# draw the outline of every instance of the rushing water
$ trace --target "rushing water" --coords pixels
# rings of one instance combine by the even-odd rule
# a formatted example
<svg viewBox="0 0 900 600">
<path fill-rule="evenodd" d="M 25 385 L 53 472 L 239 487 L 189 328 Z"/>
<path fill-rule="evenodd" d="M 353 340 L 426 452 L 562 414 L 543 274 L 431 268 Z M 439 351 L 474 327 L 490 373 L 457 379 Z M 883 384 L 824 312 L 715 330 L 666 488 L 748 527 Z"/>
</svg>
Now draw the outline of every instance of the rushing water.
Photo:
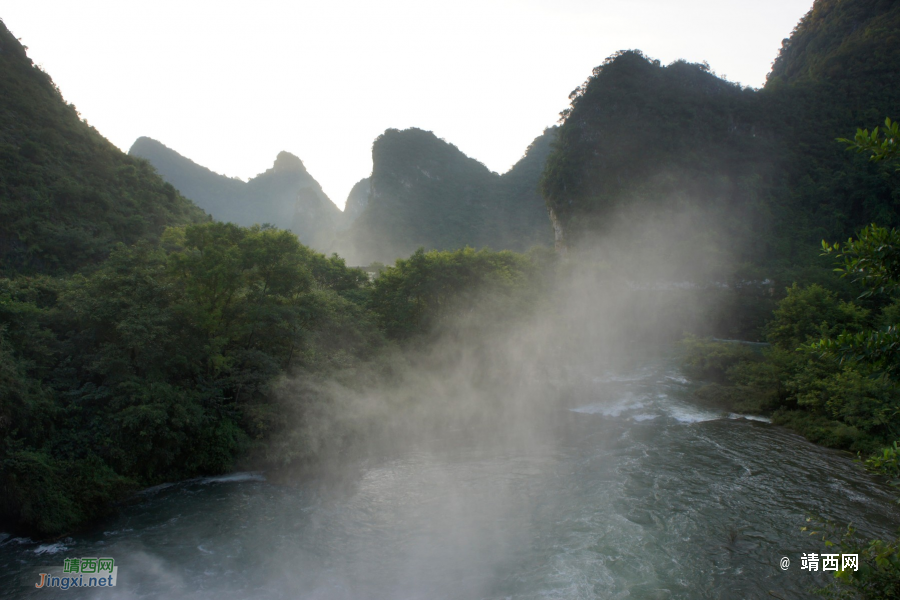
<svg viewBox="0 0 900 600">
<path fill-rule="evenodd" d="M 622 377 L 595 378 L 567 408 L 552 434 L 522 445 L 493 440 L 417 446 L 403 454 L 369 460 L 338 481 L 307 481 L 300 485 L 275 484 L 256 472 L 192 481 L 146 491 L 142 500 L 92 532 L 44 544 L 6 537 L 0 544 L 0 591 L 8 597 L 189 598 L 431 599 L 618 598 L 641 599 L 712 598 L 807 597 L 810 586 L 822 584 L 824 576 L 799 570 L 801 552 L 821 552 L 821 542 L 800 531 L 808 514 L 854 524 L 877 536 L 891 534 L 898 515 L 891 491 L 862 472 L 848 455 L 818 447 L 779 427 L 730 415 L 721 415 L 691 406 L 686 393 L 690 386 L 670 365 L 659 363 Z M 39 565 L 62 565 L 64 557 L 111 556 L 120 568 L 115 590 L 36 590 L 21 583 L 34 580 Z M 778 564 L 783 556 L 792 562 L 786 572 Z"/>
</svg>

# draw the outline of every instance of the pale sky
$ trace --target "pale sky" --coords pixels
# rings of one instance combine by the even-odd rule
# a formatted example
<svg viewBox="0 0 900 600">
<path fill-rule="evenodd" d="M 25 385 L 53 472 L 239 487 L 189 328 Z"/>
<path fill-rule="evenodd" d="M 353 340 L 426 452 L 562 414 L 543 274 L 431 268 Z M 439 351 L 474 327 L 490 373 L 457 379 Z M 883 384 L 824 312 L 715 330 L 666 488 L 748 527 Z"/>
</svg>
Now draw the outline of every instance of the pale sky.
<svg viewBox="0 0 900 600">
<path fill-rule="evenodd" d="M 339 208 L 355 182 L 371 173 L 371 143 L 384 129 L 416 127 L 430 130 L 495 171 L 504 173 L 520 158 L 530 141 L 558 119 L 571 91 L 590 75 L 592 68 L 619 49 L 638 49 L 666 64 L 680 58 L 693 62 L 707 61 L 716 73 L 747 86 L 761 87 L 783 40 L 812 5 L 812 0 L 618 0 L 423 1 L 387 0 L 314 2 L 310 1 L 84 1 L 4 0 L 0 16 L 88 122 L 125 152 L 139 136 L 149 136 L 213 171 L 246 179 L 268 169 L 281 149 L 297 155 Z"/>
</svg>

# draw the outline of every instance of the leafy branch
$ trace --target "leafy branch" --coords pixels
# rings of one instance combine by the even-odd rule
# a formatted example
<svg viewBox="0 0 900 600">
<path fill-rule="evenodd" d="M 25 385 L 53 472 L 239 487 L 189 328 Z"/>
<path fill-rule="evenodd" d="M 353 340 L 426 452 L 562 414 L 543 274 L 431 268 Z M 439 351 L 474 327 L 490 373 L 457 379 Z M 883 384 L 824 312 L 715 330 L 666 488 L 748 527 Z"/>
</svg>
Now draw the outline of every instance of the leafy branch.
<svg viewBox="0 0 900 600">
<path fill-rule="evenodd" d="M 892 122 L 890 118 L 886 118 L 884 128 L 876 127 L 870 132 L 866 129 L 858 129 L 853 140 L 838 137 L 838 141 L 848 145 L 850 149 L 854 149 L 860 153 L 870 152 L 870 161 L 879 162 L 886 160 L 894 160 L 900 157 L 900 123 Z M 896 168 L 900 172 L 900 165 Z"/>
</svg>

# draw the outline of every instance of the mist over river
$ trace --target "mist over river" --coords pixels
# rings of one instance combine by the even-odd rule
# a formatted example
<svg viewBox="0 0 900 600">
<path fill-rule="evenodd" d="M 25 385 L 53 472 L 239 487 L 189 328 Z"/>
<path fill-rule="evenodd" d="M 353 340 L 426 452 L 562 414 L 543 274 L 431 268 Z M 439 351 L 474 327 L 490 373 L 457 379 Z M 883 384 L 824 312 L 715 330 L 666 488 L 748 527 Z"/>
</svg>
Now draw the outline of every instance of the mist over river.
<svg viewBox="0 0 900 600">
<path fill-rule="evenodd" d="M 669 360 L 657 360 L 615 373 L 573 374 L 566 393 L 555 399 L 558 416 L 547 433 L 529 441 L 448 431 L 443 437 L 349 465 L 340 478 L 320 477 L 289 484 L 263 473 L 241 473 L 162 486 L 143 492 L 144 499 L 88 532 L 50 543 L 7 537 L 0 542 L 0 587 L 3 597 L 134 598 L 197 598 L 420 599 L 443 598 L 488 599 L 528 598 L 737 599 L 768 597 L 769 590 L 786 599 L 804 597 L 827 577 L 799 570 L 802 552 L 821 552 L 821 542 L 800 530 L 809 514 L 855 525 L 868 534 L 890 535 L 898 515 L 890 489 L 865 473 L 849 455 L 813 445 L 797 435 L 764 422 L 707 411 L 690 404 L 691 386 Z M 41 565 L 61 566 L 65 557 L 113 556 L 119 569 L 116 589 L 64 591 L 31 588 Z M 779 567 L 782 556 L 792 561 L 787 571 Z"/>
</svg>

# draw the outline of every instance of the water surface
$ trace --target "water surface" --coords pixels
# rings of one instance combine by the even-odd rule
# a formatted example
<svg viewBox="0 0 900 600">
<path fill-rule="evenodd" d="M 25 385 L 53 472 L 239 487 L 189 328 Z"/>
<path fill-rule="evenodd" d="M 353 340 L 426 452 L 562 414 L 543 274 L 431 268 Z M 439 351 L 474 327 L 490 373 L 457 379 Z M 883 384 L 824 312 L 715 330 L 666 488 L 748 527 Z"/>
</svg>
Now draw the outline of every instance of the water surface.
<svg viewBox="0 0 900 600">
<path fill-rule="evenodd" d="M 0 544 L 0 590 L 7 597 L 209 598 L 408 599 L 460 598 L 483 599 L 737 599 L 767 597 L 770 590 L 786 599 L 806 597 L 824 578 L 799 569 L 802 552 L 821 552 L 820 543 L 800 531 L 808 514 L 854 524 L 876 535 L 891 535 L 898 516 L 891 489 L 864 473 L 848 454 L 821 448 L 769 423 L 704 410 L 690 403 L 688 382 L 669 364 L 660 362 L 628 372 L 587 378 L 559 409 L 559 420 L 550 434 L 511 443 L 506 437 L 477 436 L 463 444 L 453 437 L 351 465 L 342 477 L 314 479 L 291 485 L 271 481 L 262 473 L 245 473 L 157 487 L 94 531 L 48 544 L 6 537 Z M 21 585 L 41 565 L 61 565 L 65 557 L 112 556 L 120 569 L 115 590 L 38 591 Z M 784 555 L 793 563 L 786 572 L 778 565 Z"/>
</svg>

